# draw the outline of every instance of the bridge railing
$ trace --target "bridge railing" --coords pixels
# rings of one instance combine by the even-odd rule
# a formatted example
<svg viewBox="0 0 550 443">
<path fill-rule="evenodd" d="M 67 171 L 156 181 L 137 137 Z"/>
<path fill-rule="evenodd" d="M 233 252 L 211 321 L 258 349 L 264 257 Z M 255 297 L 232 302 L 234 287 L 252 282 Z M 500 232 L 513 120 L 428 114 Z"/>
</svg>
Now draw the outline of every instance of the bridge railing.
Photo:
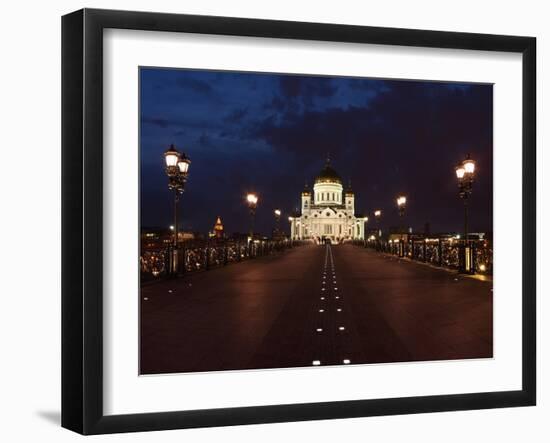
<svg viewBox="0 0 550 443">
<path fill-rule="evenodd" d="M 282 239 L 280 240 L 256 240 L 252 242 L 228 240 L 222 241 L 196 241 L 181 243 L 176 251 L 173 246 L 161 248 L 142 248 L 140 256 L 140 275 L 141 281 L 147 281 L 160 279 L 169 275 L 179 275 L 221 267 L 229 264 L 274 254 L 301 245 L 305 242 Z"/>
<path fill-rule="evenodd" d="M 464 243 L 456 239 L 452 239 L 447 238 L 429 238 L 387 241 L 388 240 L 380 240 L 354 241 L 354 245 L 373 249 L 379 252 L 393 255 L 446 268 L 457 269 L 461 266 L 462 248 L 464 248 Z M 492 244 L 486 240 L 469 240 L 468 244 L 472 251 L 472 269 L 474 273 L 492 275 L 493 269 L 493 253 Z"/>
</svg>

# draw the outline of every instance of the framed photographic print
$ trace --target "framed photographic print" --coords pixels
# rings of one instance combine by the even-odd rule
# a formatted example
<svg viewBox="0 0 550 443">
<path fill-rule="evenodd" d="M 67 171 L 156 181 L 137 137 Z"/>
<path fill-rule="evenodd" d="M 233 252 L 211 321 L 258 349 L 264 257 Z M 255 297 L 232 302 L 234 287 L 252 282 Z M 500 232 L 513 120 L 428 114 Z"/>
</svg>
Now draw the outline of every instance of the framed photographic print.
<svg viewBox="0 0 550 443">
<path fill-rule="evenodd" d="M 534 405 L 536 397 L 535 78 L 535 38 L 231 18 L 85 9 L 62 17 L 63 188 L 62 426 L 84 434 L 92 434 Z"/>
</svg>

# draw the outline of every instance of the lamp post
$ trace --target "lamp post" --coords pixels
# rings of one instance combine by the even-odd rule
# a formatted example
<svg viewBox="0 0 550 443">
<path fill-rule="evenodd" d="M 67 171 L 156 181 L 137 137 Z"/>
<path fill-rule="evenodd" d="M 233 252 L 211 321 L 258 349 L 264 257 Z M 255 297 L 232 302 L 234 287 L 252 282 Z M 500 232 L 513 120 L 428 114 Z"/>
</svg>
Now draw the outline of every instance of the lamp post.
<svg viewBox="0 0 550 443">
<path fill-rule="evenodd" d="M 382 235 L 382 231 L 380 229 L 380 219 L 382 216 L 382 210 L 378 209 L 377 208 L 374 212 L 374 218 L 376 221 L 376 243 L 375 247 L 378 251 L 380 248 L 381 239 Z"/>
<path fill-rule="evenodd" d="M 398 208 L 400 218 L 402 223 L 404 218 L 407 200 L 406 196 L 402 195 L 398 195 L 396 201 Z M 405 255 L 404 239 L 402 234 L 401 236 L 401 240 L 399 246 L 400 246 L 399 251 L 399 256 L 402 257 Z"/>
<path fill-rule="evenodd" d="M 475 161 L 470 158 L 470 154 L 468 154 L 465 160 L 455 167 L 455 171 L 458 182 L 459 190 L 459 195 L 464 204 L 464 237 L 462 258 L 460 266 L 460 271 L 466 273 L 472 273 L 474 270 L 471 249 L 469 245 L 468 232 L 468 200 L 472 192 L 472 188 L 474 179 L 475 167 Z"/>
<path fill-rule="evenodd" d="M 289 215 L 288 220 L 290 224 L 290 236 L 291 246 L 293 241 L 295 233 L 294 221 L 294 217 L 290 216 Z"/>
<path fill-rule="evenodd" d="M 374 214 L 376 222 L 377 235 L 376 236 L 379 241 L 381 236 L 380 225 L 380 220 L 382 215 L 382 211 L 378 209 L 374 211 Z"/>
<path fill-rule="evenodd" d="M 399 195 L 396 200 L 400 217 L 403 217 L 405 212 L 406 204 L 407 200 L 406 196 L 402 195 Z"/>
<path fill-rule="evenodd" d="M 176 275 L 177 271 L 177 259 L 178 237 L 178 204 L 180 195 L 183 194 L 188 175 L 189 166 L 191 162 L 190 159 L 182 152 L 181 154 L 172 143 L 166 152 L 164 153 L 165 163 L 165 171 L 168 177 L 168 189 L 174 192 L 174 233 L 173 250 L 171 272 Z"/>
<path fill-rule="evenodd" d="M 258 201 L 258 197 L 257 195 L 253 193 L 249 193 L 246 197 L 246 201 L 248 205 L 251 219 L 250 222 L 250 242 L 254 241 L 253 240 L 254 232 L 254 224 L 255 214 L 257 206 Z"/>
<path fill-rule="evenodd" d="M 278 238 L 280 234 L 280 218 L 282 213 L 280 209 L 275 209 L 274 212 L 274 214 L 276 222 L 275 234 Z"/>
</svg>

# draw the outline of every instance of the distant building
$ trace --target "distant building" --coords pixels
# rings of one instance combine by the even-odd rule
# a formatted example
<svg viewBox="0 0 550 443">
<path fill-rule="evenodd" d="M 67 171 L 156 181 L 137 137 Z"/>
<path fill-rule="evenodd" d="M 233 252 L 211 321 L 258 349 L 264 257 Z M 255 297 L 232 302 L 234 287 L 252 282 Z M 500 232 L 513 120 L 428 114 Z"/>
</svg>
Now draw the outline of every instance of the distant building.
<svg viewBox="0 0 550 443">
<path fill-rule="evenodd" d="M 211 238 L 222 239 L 224 236 L 224 228 L 220 216 L 218 216 L 215 223 L 213 230 L 213 231 L 210 232 L 210 236 Z"/>
<path fill-rule="evenodd" d="M 155 249 L 169 246 L 173 244 L 174 240 L 174 232 L 172 229 L 160 228 L 143 228 L 141 231 L 141 249 Z M 195 234 L 191 232 L 179 231 L 178 234 L 178 242 L 183 242 L 195 239 Z"/>
<path fill-rule="evenodd" d="M 356 214 L 354 205 L 355 195 L 350 185 L 344 190 L 341 178 L 331 166 L 328 158 L 325 166 L 316 178 L 312 193 L 306 185 L 301 195 L 301 216 L 291 217 L 291 237 L 296 240 L 313 239 L 319 242 L 329 241 L 338 243 L 347 240 L 364 239 L 366 218 Z"/>
</svg>

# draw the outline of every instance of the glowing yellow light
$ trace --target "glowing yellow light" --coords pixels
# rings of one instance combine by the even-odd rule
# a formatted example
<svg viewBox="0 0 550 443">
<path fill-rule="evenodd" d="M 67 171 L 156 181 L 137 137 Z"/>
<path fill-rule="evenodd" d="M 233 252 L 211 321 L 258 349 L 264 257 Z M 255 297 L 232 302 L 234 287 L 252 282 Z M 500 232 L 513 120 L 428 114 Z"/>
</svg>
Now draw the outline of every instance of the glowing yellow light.
<svg viewBox="0 0 550 443">
<path fill-rule="evenodd" d="M 376 217 L 380 217 L 381 215 L 381 210 L 378 210 L 374 211 L 375 218 Z"/>
<path fill-rule="evenodd" d="M 181 156 L 178 160 L 177 165 L 179 169 L 181 174 L 187 174 L 189 167 L 190 163 L 191 163 L 189 159 L 184 155 L 186 154 L 181 154 Z"/>
<path fill-rule="evenodd" d="M 455 171 L 458 179 L 462 179 L 463 178 L 466 171 L 465 170 L 463 166 L 458 166 Z"/>
<path fill-rule="evenodd" d="M 480 264 L 479 268 L 481 272 L 482 270 L 482 272 L 486 271 L 486 267 L 485 264 Z"/>
<path fill-rule="evenodd" d="M 172 144 L 166 152 L 164 153 L 166 165 L 168 167 L 175 167 L 177 164 L 180 157 L 180 153 L 176 150 L 174 145 Z"/>
<path fill-rule="evenodd" d="M 402 206 L 406 204 L 406 200 L 407 200 L 405 196 L 398 196 L 397 200 L 397 204 L 398 206 Z"/>
<path fill-rule="evenodd" d="M 465 172 L 469 174 L 473 174 L 475 170 L 475 163 L 473 160 L 469 159 L 468 159 L 463 162 L 463 166 L 465 170 Z"/>
<path fill-rule="evenodd" d="M 281 214 L 281 210 L 277 209 L 276 210 L 275 208 L 274 213 L 276 216 L 280 216 Z"/>
<path fill-rule="evenodd" d="M 251 193 L 248 193 L 246 197 L 248 203 L 251 204 L 255 204 L 258 202 L 258 198 L 255 194 Z"/>
</svg>

